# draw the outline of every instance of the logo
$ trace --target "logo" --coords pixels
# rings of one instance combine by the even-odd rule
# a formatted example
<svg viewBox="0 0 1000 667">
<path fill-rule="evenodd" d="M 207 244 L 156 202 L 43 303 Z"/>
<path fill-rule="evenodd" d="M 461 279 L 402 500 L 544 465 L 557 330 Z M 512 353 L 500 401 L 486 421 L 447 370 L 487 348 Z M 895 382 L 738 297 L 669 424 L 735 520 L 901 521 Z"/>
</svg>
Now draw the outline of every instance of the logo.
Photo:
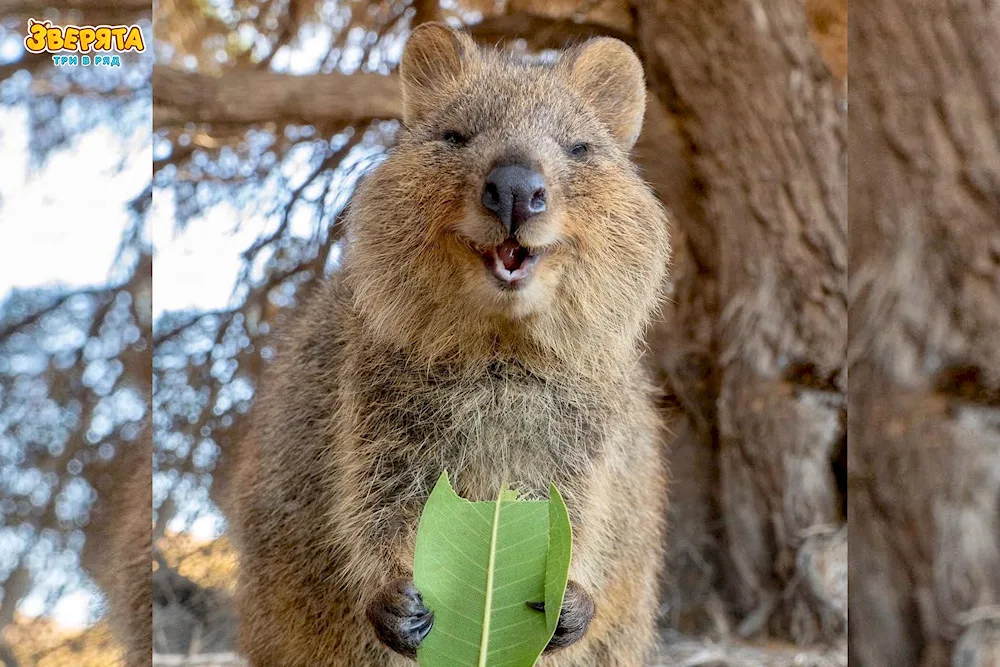
<svg viewBox="0 0 1000 667">
<path fill-rule="evenodd" d="M 55 26 L 49 21 L 36 21 L 30 18 L 24 44 L 27 51 L 34 54 L 47 53 L 53 54 L 53 63 L 58 66 L 67 65 L 74 66 L 78 65 L 121 66 L 119 54 L 131 52 L 141 53 L 145 50 L 145 44 L 141 29 L 138 25 L 96 26 Z M 65 52 L 78 53 L 82 55 L 70 55 Z"/>
</svg>

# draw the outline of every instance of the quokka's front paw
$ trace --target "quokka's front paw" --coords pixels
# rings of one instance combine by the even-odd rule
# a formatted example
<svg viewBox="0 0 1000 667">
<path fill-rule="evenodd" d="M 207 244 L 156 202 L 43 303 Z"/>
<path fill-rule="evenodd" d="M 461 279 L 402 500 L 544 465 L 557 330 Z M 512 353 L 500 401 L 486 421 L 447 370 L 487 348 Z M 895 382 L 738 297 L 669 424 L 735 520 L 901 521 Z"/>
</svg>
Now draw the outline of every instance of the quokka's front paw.
<svg viewBox="0 0 1000 667">
<path fill-rule="evenodd" d="M 388 648 L 407 657 L 415 658 L 417 649 L 432 627 L 434 614 L 424 605 L 421 595 L 414 585 L 411 579 L 398 579 L 385 586 L 377 595 L 367 609 L 367 617 L 372 624 L 378 637 Z"/>
<path fill-rule="evenodd" d="M 585 634 L 596 611 L 596 606 L 593 599 L 582 586 L 574 581 L 569 581 L 566 590 L 561 611 L 555 632 L 545 649 L 546 653 L 566 647 L 580 640 Z M 544 611 L 544 602 L 528 603 L 533 608 L 539 611 Z"/>
</svg>

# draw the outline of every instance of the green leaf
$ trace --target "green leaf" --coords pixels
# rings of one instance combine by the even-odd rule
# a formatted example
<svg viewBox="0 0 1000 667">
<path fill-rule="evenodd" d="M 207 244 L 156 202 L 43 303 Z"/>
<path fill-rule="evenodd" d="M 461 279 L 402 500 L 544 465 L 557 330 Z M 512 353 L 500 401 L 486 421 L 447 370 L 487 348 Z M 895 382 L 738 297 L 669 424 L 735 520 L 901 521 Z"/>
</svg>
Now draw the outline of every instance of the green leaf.
<svg viewBox="0 0 1000 667">
<path fill-rule="evenodd" d="M 554 633 L 566 586 L 571 552 L 571 530 L 565 505 L 554 485 L 550 489 L 550 501 L 519 501 L 517 493 L 503 486 L 495 502 L 471 502 L 456 495 L 446 473 L 442 474 L 432 491 L 420 519 L 414 559 L 414 582 L 429 609 L 434 612 L 434 625 L 417 652 L 421 667 L 532 667 Z M 544 600 L 547 608 L 544 614 L 529 607 L 529 603 Z"/>
</svg>

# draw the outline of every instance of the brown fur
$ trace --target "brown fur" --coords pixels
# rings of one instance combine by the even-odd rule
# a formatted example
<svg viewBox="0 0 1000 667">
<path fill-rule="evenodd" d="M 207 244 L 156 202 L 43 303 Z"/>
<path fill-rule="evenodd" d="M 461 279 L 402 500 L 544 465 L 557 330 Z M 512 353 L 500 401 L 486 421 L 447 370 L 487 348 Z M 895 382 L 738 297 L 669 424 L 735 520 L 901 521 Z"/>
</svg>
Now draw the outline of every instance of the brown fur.
<svg viewBox="0 0 1000 667">
<path fill-rule="evenodd" d="M 544 66 L 476 47 L 469 39 L 437 24 L 414 30 L 403 57 L 405 128 L 387 160 L 358 187 L 348 219 L 348 243 L 341 270 L 304 309 L 262 386 L 236 472 L 233 525 L 242 557 L 238 591 L 242 646 L 253 667 L 378 667 L 413 664 L 378 642 L 365 610 L 389 582 L 410 576 L 415 529 L 423 503 L 442 469 L 450 472 L 457 491 L 469 499 L 492 499 L 503 481 L 541 497 L 553 480 L 567 500 L 575 536 L 571 576 L 596 602 L 596 613 L 582 641 L 542 658 L 543 667 L 641 666 L 653 645 L 666 491 L 656 417 L 640 360 L 642 336 L 659 296 L 669 256 L 665 215 L 627 157 L 640 127 L 644 100 L 641 66 L 629 49 L 615 40 L 592 40 Z M 512 154 L 529 161 L 546 176 L 550 208 L 516 231 L 523 246 L 549 249 L 525 289 L 500 289 L 473 248 L 500 244 L 506 233 L 478 202 L 485 175 L 496 160 Z M 569 155 L 568 147 L 583 140 L 592 148 L 582 161 Z M 469 137 L 462 147 L 440 140 L 447 129 Z"/>
</svg>

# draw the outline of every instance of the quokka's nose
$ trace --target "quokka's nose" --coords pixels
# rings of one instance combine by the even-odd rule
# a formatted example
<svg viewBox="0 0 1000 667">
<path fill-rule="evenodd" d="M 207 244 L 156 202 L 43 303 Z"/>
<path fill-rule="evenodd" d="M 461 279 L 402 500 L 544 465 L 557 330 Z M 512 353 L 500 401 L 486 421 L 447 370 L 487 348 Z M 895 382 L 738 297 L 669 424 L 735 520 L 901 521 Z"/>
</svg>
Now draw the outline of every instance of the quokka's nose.
<svg viewBox="0 0 1000 667">
<path fill-rule="evenodd" d="M 499 219 L 509 234 L 513 234 L 519 226 L 532 217 L 546 210 L 546 197 L 545 182 L 541 174 L 529 168 L 519 165 L 507 165 L 494 168 L 487 177 L 482 194 L 482 204 Z"/>
</svg>

